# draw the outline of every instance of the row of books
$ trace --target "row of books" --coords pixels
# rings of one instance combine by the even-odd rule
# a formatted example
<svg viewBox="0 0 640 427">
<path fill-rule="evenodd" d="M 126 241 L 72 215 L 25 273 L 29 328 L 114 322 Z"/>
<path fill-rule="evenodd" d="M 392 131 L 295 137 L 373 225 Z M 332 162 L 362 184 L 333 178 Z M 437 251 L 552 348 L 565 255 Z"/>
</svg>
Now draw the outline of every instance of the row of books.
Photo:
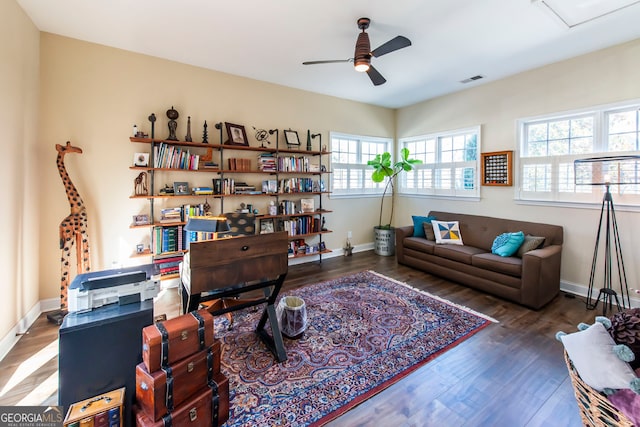
<svg viewBox="0 0 640 427">
<path fill-rule="evenodd" d="M 282 230 L 287 232 L 289 236 L 303 235 L 318 232 L 320 231 L 320 223 L 319 219 L 311 216 L 304 216 L 282 221 Z"/>
<path fill-rule="evenodd" d="M 309 172 L 309 158 L 303 156 L 299 157 L 292 157 L 278 157 L 277 162 L 278 171 L 285 172 Z"/>
<path fill-rule="evenodd" d="M 180 251 L 185 249 L 184 244 L 183 225 L 178 225 L 176 226 L 161 227 L 159 226 L 154 228 L 152 235 L 152 246 L 154 249 L 154 254 L 160 254 Z"/>
<path fill-rule="evenodd" d="M 183 258 L 182 254 L 178 256 L 172 255 L 165 257 L 158 257 L 154 259 L 153 263 L 156 269 L 156 271 L 160 271 L 161 276 L 166 276 L 175 274 L 179 273 L 179 265 Z"/>
<path fill-rule="evenodd" d="M 178 263 L 182 260 L 182 256 L 176 256 L 174 253 L 188 250 L 190 243 L 205 240 L 212 240 L 214 237 L 213 233 L 190 231 L 186 231 L 182 225 L 161 227 L 154 227 L 152 235 L 152 245 L 155 256 L 161 256 L 161 258 L 154 259 L 154 263 L 156 263 L 162 274 L 168 274 L 177 272 Z M 168 258 L 162 258 L 163 254 L 170 254 L 174 257 Z"/>
<path fill-rule="evenodd" d="M 159 168 L 167 168 L 191 170 L 198 170 L 200 155 L 191 153 L 189 149 L 184 149 L 183 147 L 162 143 L 154 147 L 154 167 Z"/>
<path fill-rule="evenodd" d="M 251 171 L 251 160 L 246 158 L 229 158 L 228 160 L 228 164 L 229 170 L 236 171 Z"/>
</svg>

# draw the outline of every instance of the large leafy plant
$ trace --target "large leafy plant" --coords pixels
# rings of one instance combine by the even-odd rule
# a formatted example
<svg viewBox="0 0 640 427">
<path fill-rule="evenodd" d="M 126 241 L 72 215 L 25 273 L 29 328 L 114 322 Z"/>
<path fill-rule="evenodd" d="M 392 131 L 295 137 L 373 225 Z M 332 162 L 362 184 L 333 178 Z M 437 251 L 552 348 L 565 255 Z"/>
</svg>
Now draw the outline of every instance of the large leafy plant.
<svg viewBox="0 0 640 427">
<path fill-rule="evenodd" d="M 381 201 L 379 221 L 379 228 L 391 228 L 393 216 L 393 199 L 392 202 L 391 211 L 388 223 L 383 225 L 382 216 L 385 197 L 390 187 L 392 197 L 393 195 L 395 177 L 403 171 L 411 171 L 417 163 L 421 165 L 422 161 L 417 159 L 409 159 L 409 149 L 403 148 L 400 153 L 400 158 L 397 162 L 392 164 L 390 152 L 386 152 L 379 154 L 373 159 L 368 161 L 366 165 L 374 167 L 371 179 L 376 183 L 380 183 L 387 180 L 382 196 Z"/>
</svg>

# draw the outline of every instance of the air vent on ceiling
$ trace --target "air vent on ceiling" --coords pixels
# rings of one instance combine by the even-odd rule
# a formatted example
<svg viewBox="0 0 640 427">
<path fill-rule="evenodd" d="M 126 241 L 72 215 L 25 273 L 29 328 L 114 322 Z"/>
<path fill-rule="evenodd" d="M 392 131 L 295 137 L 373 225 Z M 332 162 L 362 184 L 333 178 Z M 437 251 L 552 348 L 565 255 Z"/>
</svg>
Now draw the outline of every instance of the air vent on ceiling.
<svg viewBox="0 0 640 427">
<path fill-rule="evenodd" d="M 484 76 L 480 75 L 477 75 L 470 77 L 460 81 L 460 82 L 464 84 L 484 78 Z"/>
</svg>

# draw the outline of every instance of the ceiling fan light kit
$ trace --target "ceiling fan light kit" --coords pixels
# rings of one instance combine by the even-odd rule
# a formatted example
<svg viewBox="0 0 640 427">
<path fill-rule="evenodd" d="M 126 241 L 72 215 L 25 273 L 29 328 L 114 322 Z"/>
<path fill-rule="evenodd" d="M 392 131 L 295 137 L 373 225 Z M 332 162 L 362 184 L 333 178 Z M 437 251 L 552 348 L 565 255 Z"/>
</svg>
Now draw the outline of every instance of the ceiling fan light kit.
<svg viewBox="0 0 640 427">
<path fill-rule="evenodd" d="M 370 19 L 364 17 L 357 20 L 358 27 L 361 31 L 358 36 L 355 47 L 354 57 L 342 60 L 331 60 L 309 61 L 303 62 L 303 65 L 310 65 L 349 62 L 353 61 L 355 70 L 359 72 L 366 72 L 373 84 L 377 86 L 385 83 L 386 79 L 371 65 L 371 57 L 378 57 L 409 46 L 411 45 L 411 41 L 407 38 L 403 36 L 398 36 L 388 41 L 374 50 L 370 50 L 370 42 L 368 34 L 365 30 L 370 26 Z"/>
</svg>

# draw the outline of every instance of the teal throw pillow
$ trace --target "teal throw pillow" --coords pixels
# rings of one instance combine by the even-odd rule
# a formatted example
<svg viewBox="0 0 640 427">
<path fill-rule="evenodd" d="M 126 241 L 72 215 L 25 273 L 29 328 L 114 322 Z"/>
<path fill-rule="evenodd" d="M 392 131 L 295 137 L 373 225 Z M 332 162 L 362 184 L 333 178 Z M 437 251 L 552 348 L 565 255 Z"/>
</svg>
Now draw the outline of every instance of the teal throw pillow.
<svg viewBox="0 0 640 427">
<path fill-rule="evenodd" d="M 523 231 L 511 233 L 504 233 L 496 237 L 493 242 L 491 250 L 492 250 L 492 253 L 503 257 L 508 257 L 514 255 L 517 251 L 524 241 L 525 237 Z"/>
<path fill-rule="evenodd" d="M 426 237 L 423 224 L 427 223 L 431 224 L 431 221 L 437 219 L 433 216 L 426 216 L 428 217 L 420 216 L 412 216 L 414 228 L 413 237 Z"/>
</svg>

